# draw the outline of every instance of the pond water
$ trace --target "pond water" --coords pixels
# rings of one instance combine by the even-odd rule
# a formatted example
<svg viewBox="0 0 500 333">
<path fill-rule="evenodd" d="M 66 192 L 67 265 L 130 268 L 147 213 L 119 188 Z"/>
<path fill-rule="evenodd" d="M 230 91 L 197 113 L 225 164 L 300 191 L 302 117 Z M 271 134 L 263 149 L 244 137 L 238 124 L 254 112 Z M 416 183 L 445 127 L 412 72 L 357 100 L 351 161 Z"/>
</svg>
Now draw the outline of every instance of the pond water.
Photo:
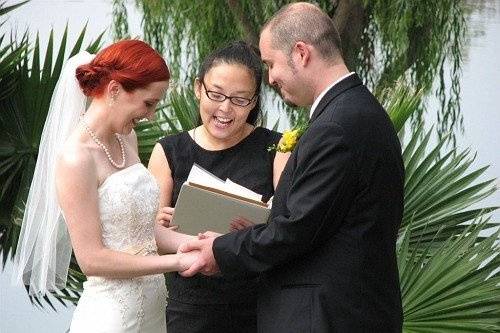
<svg viewBox="0 0 500 333">
<path fill-rule="evenodd" d="M 469 25 L 473 33 L 462 68 L 461 89 L 461 104 L 464 123 L 464 134 L 457 133 L 457 147 L 468 148 L 477 152 L 475 167 L 490 165 L 483 179 L 497 178 L 496 185 L 500 187 L 500 105 L 500 10 L 500 0 L 486 1 L 487 5 L 485 10 L 470 17 Z M 49 1 L 33 0 L 12 13 L 6 24 L 0 28 L 0 34 L 14 30 L 20 35 L 29 27 L 30 34 L 35 35 L 39 30 L 42 45 L 46 44 L 50 27 L 54 28 L 57 43 L 67 22 L 70 30 L 69 43 L 74 42 L 77 34 L 87 21 L 87 36 L 94 37 L 110 26 L 112 20 L 111 1 L 99 1 L 55 0 Z M 57 305 L 57 314 L 47 308 L 40 310 L 31 305 L 23 288 L 10 286 L 11 266 L 9 262 L 0 274 L 0 333 L 35 332 L 65 332 L 69 327 L 73 306 L 67 308 Z M 129 0 L 127 7 L 129 14 L 129 28 L 132 36 L 141 34 L 140 18 Z M 496 193 L 482 202 L 480 206 L 493 205 L 500 206 L 500 191 Z M 438 103 L 430 99 L 429 104 L 429 111 L 426 118 L 431 125 Z M 494 221 L 500 221 L 500 212 L 494 215 Z M 106 34 L 107 41 L 111 40 L 109 30 Z"/>
</svg>

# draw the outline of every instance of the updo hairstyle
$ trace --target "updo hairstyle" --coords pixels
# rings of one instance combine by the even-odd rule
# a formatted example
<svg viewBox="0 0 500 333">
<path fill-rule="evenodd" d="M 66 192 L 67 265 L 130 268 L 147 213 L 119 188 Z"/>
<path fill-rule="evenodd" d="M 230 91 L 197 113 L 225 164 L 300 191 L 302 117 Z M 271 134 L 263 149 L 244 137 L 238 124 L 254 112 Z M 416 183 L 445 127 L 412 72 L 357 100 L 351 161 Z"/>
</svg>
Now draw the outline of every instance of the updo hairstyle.
<svg viewBox="0 0 500 333">
<path fill-rule="evenodd" d="M 130 92 L 139 88 L 143 88 L 152 82 L 168 81 L 170 77 L 170 73 L 163 57 L 149 45 L 142 41 L 138 40 L 122 40 L 111 45 L 101 50 L 91 62 L 77 67 L 76 72 L 76 77 L 83 92 L 86 96 L 95 98 L 103 95 L 106 86 L 112 79 L 120 83 L 126 92 Z"/>
</svg>

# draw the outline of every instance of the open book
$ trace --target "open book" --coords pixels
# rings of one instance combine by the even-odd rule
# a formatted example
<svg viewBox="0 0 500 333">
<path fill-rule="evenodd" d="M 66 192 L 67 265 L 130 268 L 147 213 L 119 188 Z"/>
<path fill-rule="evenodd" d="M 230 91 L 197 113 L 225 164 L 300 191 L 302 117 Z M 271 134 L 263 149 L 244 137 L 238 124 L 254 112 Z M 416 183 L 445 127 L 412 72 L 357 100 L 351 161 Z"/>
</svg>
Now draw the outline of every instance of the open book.
<svg viewBox="0 0 500 333">
<path fill-rule="evenodd" d="M 176 204 L 172 224 L 179 225 L 179 231 L 184 233 L 196 235 L 197 233 L 209 230 L 221 233 L 228 233 L 230 223 L 234 218 L 241 217 L 257 223 L 265 223 L 270 213 L 270 209 L 267 204 L 262 202 L 262 196 L 244 187 L 233 182 L 228 179 L 224 181 L 199 166 L 194 164 L 186 181 L 182 186 Z"/>
</svg>

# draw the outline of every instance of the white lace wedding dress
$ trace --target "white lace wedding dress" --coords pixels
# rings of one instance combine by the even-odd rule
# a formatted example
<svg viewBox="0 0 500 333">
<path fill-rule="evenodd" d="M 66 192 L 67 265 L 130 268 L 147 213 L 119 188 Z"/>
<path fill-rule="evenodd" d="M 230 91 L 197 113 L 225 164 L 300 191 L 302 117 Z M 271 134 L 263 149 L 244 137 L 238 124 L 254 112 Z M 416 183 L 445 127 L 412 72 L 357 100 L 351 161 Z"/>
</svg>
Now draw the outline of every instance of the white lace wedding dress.
<svg viewBox="0 0 500 333">
<path fill-rule="evenodd" d="M 84 290 L 74 312 L 70 330 L 71 333 L 90 332 L 139 332 L 143 333 L 156 332 L 166 333 L 165 313 L 166 289 L 163 275 L 150 275 L 137 278 L 125 279 L 113 279 L 97 277 L 89 277 L 84 284 Z M 159 189 L 153 177 L 143 165 L 138 163 L 117 172 L 108 177 L 98 190 L 103 242 L 107 248 L 137 255 L 157 255 L 154 237 L 154 222 L 159 200 Z"/>
</svg>

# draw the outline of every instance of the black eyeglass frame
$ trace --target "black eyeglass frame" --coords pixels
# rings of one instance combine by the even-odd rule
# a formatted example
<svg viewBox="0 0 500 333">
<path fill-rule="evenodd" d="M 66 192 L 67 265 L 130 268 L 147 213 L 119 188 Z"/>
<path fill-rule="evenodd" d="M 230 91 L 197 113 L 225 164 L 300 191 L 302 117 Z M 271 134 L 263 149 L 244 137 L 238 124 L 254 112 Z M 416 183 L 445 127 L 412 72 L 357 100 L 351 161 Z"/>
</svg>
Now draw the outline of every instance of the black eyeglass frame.
<svg viewBox="0 0 500 333">
<path fill-rule="evenodd" d="M 206 96 L 211 100 L 217 102 L 221 103 L 225 101 L 227 99 L 229 99 L 232 104 L 239 107 L 245 107 L 251 104 L 258 95 L 258 93 L 256 93 L 249 99 L 244 97 L 236 96 L 228 96 L 219 92 L 214 91 L 210 90 L 207 89 L 204 82 L 203 81 L 201 82 L 204 88 Z M 234 102 L 235 99 L 243 100 L 247 102 L 246 104 L 239 104 Z M 214 95 L 210 96 L 210 94 L 215 94 L 216 97 L 217 96 L 223 97 L 223 99 L 219 99 L 213 98 Z"/>
</svg>

